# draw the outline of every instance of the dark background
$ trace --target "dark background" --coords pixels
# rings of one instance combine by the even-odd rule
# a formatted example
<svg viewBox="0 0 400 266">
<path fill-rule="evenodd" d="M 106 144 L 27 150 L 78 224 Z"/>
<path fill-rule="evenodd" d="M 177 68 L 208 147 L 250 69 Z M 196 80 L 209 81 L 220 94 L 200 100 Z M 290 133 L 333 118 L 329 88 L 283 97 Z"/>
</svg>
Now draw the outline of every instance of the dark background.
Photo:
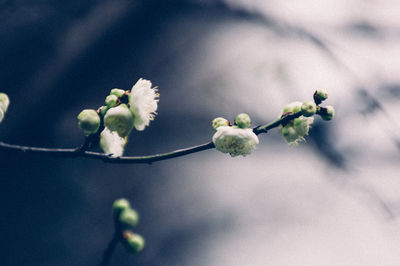
<svg viewBox="0 0 400 266">
<path fill-rule="evenodd" d="M 258 150 L 249 157 L 232 159 L 215 151 L 208 151 L 150 165 L 114 165 L 88 159 L 64 159 L 0 152 L 0 265 L 97 265 L 113 233 L 111 205 L 116 198 L 127 197 L 142 216 L 137 232 L 145 237 L 147 246 L 140 255 L 131 255 L 118 246 L 111 265 L 267 265 L 300 265 L 318 265 L 334 257 L 333 263 L 361 265 L 360 253 L 375 249 L 375 245 L 363 246 L 364 234 L 387 245 L 384 252 L 367 254 L 369 263 L 386 256 L 386 265 L 396 265 L 400 260 L 390 251 L 400 245 L 390 237 L 398 232 L 397 219 L 400 183 L 398 179 L 398 118 L 390 114 L 398 110 L 399 82 L 394 73 L 398 65 L 387 63 L 400 58 L 393 49 L 372 59 L 368 69 L 364 71 L 364 60 L 372 51 L 359 48 L 359 57 L 342 56 L 344 48 L 366 43 L 378 50 L 385 50 L 387 43 L 398 44 L 398 25 L 383 28 L 358 18 L 335 31 L 323 31 L 324 24 L 317 29 L 293 22 L 291 17 L 278 17 L 261 9 L 248 7 L 245 1 L 51 1 L 0 1 L 0 89 L 9 95 L 11 103 L 0 130 L 0 139 L 8 143 L 44 147 L 77 147 L 85 138 L 77 125 L 76 116 L 82 109 L 99 107 L 111 88 L 129 89 L 141 77 L 151 80 L 160 90 L 159 115 L 145 131 L 132 133 L 125 154 L 138 155 L 169 151 L 209 141 L 213 133 L 209 122 L 218 115 L 232 120 L 238 112 L 248 112 L 256 125 L 274 119 L 284 104 L 296 100 L 309 99 L 317 87 L 327 87 L 331 96 L 328 102 L 336 107 L 337 117 L 331 124 L 317 119 L 307 143 L 289 149 L 277 132 L 261 137 Z M 328 252 L 309 256 L 299 247 L 311 242 L 320 248 L 319 240 L 324 234 L 331 246 L 320 247 Z M 347 231 L 356 231 L 349 252 L 343 255 L 341 240 L 346 239 Z M 290 238 L 300 251 L 288 256 L 291 244 L 265 244 Z M 376 219 L 373 224 L 359 230 L 355 220 Z M 310 217 L 324 217 L 330 208 L 329 218 L 316 221 Z M 304 229 L 300 224 L 314 227 L 318 230 Z M 372 11 L 365 16 L 374 18 Z"/>
</svg>

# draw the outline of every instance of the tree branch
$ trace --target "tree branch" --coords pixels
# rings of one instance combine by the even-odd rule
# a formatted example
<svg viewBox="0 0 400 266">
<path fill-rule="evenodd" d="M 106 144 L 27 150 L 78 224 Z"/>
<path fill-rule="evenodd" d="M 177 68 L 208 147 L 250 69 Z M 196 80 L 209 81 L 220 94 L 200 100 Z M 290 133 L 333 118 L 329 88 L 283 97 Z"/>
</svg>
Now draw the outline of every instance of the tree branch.
<svg viewBox="0 0 400 266">
<path fill-rule="evenodd" d="M 0 152 L 12 151 L 30 154 L 41 154 L 54 157 L 73 158 L 88 158 L 101 160 L 108 163 L 131 164 L 136 164 L 145 163 L 150 164 L 153 162 L 179 157 L 206 150 L 215 148 L 213 142 L 210 142 L 199 145 L 164 153 L 142 156 L 130 156 L 112 157 L 111 155 L 97 152 L 88 151 L 90 140 L 86 139 L 84 144 L 80 147 L 69 149 L 47 148 L 24 146 L 17 145 L 0 142 Z M 288 114 L 270 123 L 260 126 L 254 127 L 253 132 L 257 135 L 262 133 L 266 133 L 271 129 L 286 124 L 292 120 L 301 116 L 302 112 L 297 112 L 292 114 Z"/>
<path fill-rule="evenodd" d="M 104 252 L 101 263 L 100 262 L 99 266 L 108 266 L 110 263 L 112 256 L 117 245 L 120 239 L 120 238 L 117 233 L 118 232 L 115 232 L 113 237 L 109 243 L 106 250 Z"/>
</svg>

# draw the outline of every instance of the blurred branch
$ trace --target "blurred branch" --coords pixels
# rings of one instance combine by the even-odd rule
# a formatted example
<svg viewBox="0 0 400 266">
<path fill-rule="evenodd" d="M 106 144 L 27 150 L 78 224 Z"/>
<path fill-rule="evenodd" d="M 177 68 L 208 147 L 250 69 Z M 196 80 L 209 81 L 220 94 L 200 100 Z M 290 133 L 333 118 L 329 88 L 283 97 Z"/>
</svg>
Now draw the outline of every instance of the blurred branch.
<svg viewBox="0 0 400 266">
<path fill-rule="evenodd" d="M 113 237 L 108 245 L 106 250 L 104 252 L 102 260 L 99 266 L 108 266 L 110 262 L 115 249 L 119 241 L 120 240 L 118 235 L 117 232 L 115 232 Z"/>
<path fill-rule="evenodd" d="M 81 146 L 77 148 L 64 149 L 54 148 L 47 148 L 24 146 L 17 145 L 0 142 L 0 152 L 12 151 L 27 154 L 40 154 L 53 157 L 72 158 L 88 158 L 101 160 L 109 163 L 132 164 L 136 164 L 145 163 L 150 164 L 153 162 L 175 158 L 210 149 L 215 148 L 214 143 L 210 142 L 203 144 L 182 149 L 175 150 L 170 152 L 143 156 L 131 156 L 111 157 L 113 155 L 89 151 L 87 150 L 90 145 L 88 143 L 88 139 L 86 139 L 85 143 Z M 267 133 L 270 129 L 277 127 L 282 124 L 284 125 L 297 117 L 301 116 L 301 112 L 298 112 L 286 115 L 270 123 L 260 126 L 255 127 L 253 130 L 256 135 L 263 133 Z"/>
</svg>

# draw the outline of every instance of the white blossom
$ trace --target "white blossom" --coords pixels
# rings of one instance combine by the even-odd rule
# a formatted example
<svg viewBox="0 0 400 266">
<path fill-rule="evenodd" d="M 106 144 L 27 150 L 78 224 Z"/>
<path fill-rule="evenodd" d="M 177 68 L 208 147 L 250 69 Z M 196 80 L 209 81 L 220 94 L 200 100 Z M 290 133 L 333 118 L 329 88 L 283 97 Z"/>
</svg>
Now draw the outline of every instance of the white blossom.
<svg viewBox="0 0 400 266">
<path fill-rule="evenodd" d="M 4 118 L 4 112 L 0 107 L 0 124 Z"/>
<path fill-rule="evenodd" d="M 283 138 L 287 141 L 289 145 L 294 145 L 292 144 L 298 145 L 298 142 L 305 141 L 304 136 L 308 135 L 311 125 L 314 121 L 314 117 L 306 117 L 302 115 L 299 117 L 294 119 L 288 123 L 284 126 L 280 125 L 278 128 L 279 132 L 282 134 Z M 301 110 L 302 102 L 294 102 L 285 106 L 283 110 L 283 114 L 288 112 L 293 113 L 297 112 Z"/>
<path fill-rule="evenodd" d="M 245 156 L 251 153 L 252 150 L 256 148 L 256 146 L 259 142 L 258 138 L 250 128 L 243 129 L 235 126 L 219 126 L 217 130 L 212 139 L 216 149 L 224 153 L 229 153 L 233 157 L 240 155 Z"/>
<path fill-rule="evenodd" d="M 9 99 L 8 95 L 4 93 L 0 92 L 0 109 L 2 109 L 3 113 L 6 113 L 10 102 Z"/>
<path fill-rule="evenodd" d="M 111 131 L 107 128 L 106 128 L 101 132 L 100 137 L 100 146 L 106 155 L 107 154 L 112 154 L 113 157 L 118 157 L 123 155 L 125 144 L 126 146 L 126 138 L 121 138 L 116 131 Z"/>
<path fill-rule="evenodd" d="M 152 88 L 152 83 L 148 80 L 143 79 L 139 79 L 136 84 L 132 87 L 129 98 L 130 109 L 134 117 L 134 125 L 137 130 L 141 131 L 145 129 L 145 127 L 149 125 L 150 121 L 154 119 L 158 105 L 158 99 L 159 95 L 156 88 Z"/>
</svg>

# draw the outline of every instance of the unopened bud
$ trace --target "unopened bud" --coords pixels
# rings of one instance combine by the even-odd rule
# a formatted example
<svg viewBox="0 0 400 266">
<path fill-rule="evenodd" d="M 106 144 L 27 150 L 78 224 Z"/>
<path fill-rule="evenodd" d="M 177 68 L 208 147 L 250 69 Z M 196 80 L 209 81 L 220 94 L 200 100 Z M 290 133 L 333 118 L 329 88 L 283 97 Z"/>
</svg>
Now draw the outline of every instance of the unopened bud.
<svg viewBox="0 0 400 266">
<path fill-rule="evenodd" d="M 315 91 L 315 92 L 313 96 L 315 103 L 318 105 L 328 98 L 328 93 L 324 90 L 319 90 Z"/>
<path fill-rule="evenodd" d="M 91 109 L 85 109 L 77 117 L 79 121 L 78 122 L 79 127 L 83 130 L 86 135 L 88 135 L 93 134 L 97 132 L 100 126 L 100 118 L 96 111 Z"/>
<path fill-rule="evenodd" d="M 300 102 L 293 102 L 291 103 L 286 105 L 283 110 L 283 113 L 295 113 L 301 111 L 301 109 L 302 103 Z"/>
<path fill-rule="evenodd" d="M 251 124 L 251 120 L 248 114 L 244 113 L 238 114 L 235 120 L 235 124 L 240 128 L 248 128 Z"/>
<path fill-rule="evenodd" d="M 212 124 L 212 126 L 214 130 L 217 130 L 218 127 L 223 126 L 229 126 L 229 121 L 227 119 L 220 117 L 216 117 L 218 118 L 213 119 Z"/>
<path fill-rule="evenodd" d="M 125 93 L 125 91 L 121 89 L 115 88 L 110 91 L 110 95 L 114 95 L 119 98 L 123 96 Z"/>
<path fill-rule="evenodd" d="M 129 251 L 135 253 L 137 253 L 143 250 L 145 246 L 145 241 L 142 236 L 141 236 L 130 231 L 124 231 L 123 233 L 124 245 L 127 249 Z"/>
<path fill-rule="evenodd" d="M 105 104 L 106 104 L 108 108 L 111 108 L 116 106 L 118 102 L 118 97 L 114 95 L 108 95 L 105 100 Z"/>
<path fill-rule="evenodd" d="M 301 107 L 302 115 L 308 117 L 314 115 L 316 112 L 317 108 L 316 104 L 312 101 L 306 101 L 308 102 L 304 102 Z"/>
<path fill-rule="evenodd" d="M 109 108 L 106 106 L 102 106 L 98 109 L 100 110 L 98 111 L 101 115 L 102 116 L 104 117 Z"/>
<path fill-rule="evenodd" d="M 134 119 L 132 114 L 128 108 L 125 104 L 121 104 L 121 105 L 109 109 L 104 117 L 104 125 L 111 131 L 116 131 L 120 137 L 124 137 L 129 135 L 129 134 L 133 128 L 134 124 Z"/>
<path fill-rule="evenodd" d="M 125 208 L 120 214 L 118 220 L 119 223 L 124 227 L 133 227 L 137 225 L 139 221 L 139 217 L 138 213 L 134 210 L 130 208 Z"/>
<path fill-rule="evenodd" d="M 321 107 L 319 113 L 319 114 L 323 120 L 328 120 L 326 121 L 332 120 L 335 114 L 335 111 L 333 107 L 331 106 L 327 106 L 325 107 Z"/>
<path fill-rule="evenodd" d="M 123 210 L 128 209 L 130 208 L 130 204 L 128 200 L 124 198 L 119 199 L 115 200 L 112 206 L 112 209 L 114 217 L 118 218 L 122 212 Z"/>
</svg>

